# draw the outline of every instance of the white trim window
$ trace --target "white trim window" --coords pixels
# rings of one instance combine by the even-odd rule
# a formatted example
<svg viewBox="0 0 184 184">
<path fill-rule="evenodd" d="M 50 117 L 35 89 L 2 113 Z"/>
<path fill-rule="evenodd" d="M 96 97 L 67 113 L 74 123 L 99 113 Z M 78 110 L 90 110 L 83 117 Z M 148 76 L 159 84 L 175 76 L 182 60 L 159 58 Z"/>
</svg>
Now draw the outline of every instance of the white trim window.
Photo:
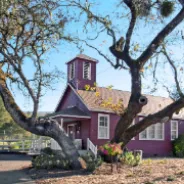
<svg viewBox="0 0 184 184">
<path fill-rule="evenodd" d="M 109 134 L 110 128 L 109 115 L 103 114 L 98 114 L 98 139 L 109 139 L 109 136 L 110 132 Z"/>
<path fill-rule="evenodd" d="M 152 125 L 147 128 L 139 134 L 139 140 L 164 140 L 164 124 L 162 123 L 159 123 Z M 139 118 L 139 120 L 141 120 L 144 118 Z"/>
<path fill-rule="evenodd" d="M 69 64 L 69 80 L 70 80 L 74 79 L 75 75 L 75 62 L 73 62 Z"/>
<path fill-rule="evenodd" d="M 83 62 L 83 79 L 90 80 L 91 80 L 91 63 L 89 62 Z"/>
<path fill-rule="evenodd" d="M 178 121 L 174 120 L 172 120 L 170 121 L 171 127 L 171 140 L 176 140 L 174 139 L 178 138 Z"/>
</svg>

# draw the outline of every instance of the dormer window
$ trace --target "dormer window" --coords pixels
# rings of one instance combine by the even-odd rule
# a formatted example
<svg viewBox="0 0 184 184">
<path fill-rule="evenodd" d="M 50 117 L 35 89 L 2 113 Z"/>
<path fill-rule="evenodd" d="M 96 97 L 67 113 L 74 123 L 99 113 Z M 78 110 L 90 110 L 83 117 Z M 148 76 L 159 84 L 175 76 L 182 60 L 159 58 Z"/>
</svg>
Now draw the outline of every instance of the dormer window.
<svg viewBox="0 0 184 184">
<path fill-rule="evenodd" d="M 75 63 L 74 62 L 70 64 L 69 67 L 69 80 L 72 80 L 75 76 Z"/>
<path fill-rule="evenodd" d="M 83 78 L 87 80 L 91 80 L 91 63 L 89 62 L 84 62 L 83 65 Z"/>
</svg>

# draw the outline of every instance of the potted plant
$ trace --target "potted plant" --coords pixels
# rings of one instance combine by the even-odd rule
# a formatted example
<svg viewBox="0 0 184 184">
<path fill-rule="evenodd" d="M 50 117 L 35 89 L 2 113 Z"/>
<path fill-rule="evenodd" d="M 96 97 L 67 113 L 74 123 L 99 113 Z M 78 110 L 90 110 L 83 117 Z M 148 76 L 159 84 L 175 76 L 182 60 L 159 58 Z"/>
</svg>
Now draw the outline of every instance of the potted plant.
<svg viewBox="0 0 184 184">
<path fill-rule="evenodd" d="M 99 150 L 101 154 L 104 159 L 104 161 L 112 163 L 111 164 L 111 172 L 113 172 L 113 162 L 116 162 L 117 164 L 118 158 L 121 154 L 122 156 L 123 150 L 122 152 L 122 148 L 121 148 L 123 143 L 111 143 L 109 142 L 105 144 L 104 145 L 99 147 Z"/>
</svg>

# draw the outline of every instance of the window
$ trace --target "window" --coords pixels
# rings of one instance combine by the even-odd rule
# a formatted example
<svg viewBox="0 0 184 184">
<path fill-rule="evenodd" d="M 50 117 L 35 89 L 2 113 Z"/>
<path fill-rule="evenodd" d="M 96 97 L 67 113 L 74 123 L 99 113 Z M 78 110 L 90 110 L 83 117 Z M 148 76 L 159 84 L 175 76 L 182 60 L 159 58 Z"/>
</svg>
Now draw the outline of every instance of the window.
<svg viewBox="0 0 184 184">
<path fill-rule="evenodd" d="M 177 138 L 178 138 L 178 121 L 174 120 L 171 120 L 170 124 L 171 122 L 171 140 L 173 140 Z"/>
<path fill-rule="evenodd" d="M 84 62 L 83 65 L 83 78 L 87 80 L 91 80 L 91 63 L 89 62 Z"/>
<path fill-rule="evenodd" d="M 98 139 L 109 139 L 109 115 L 99 114 L 98 117 Z"/>
<path fill-rule="evenodd" d="M 147 128 L 139 134 L 139 140 L 164 140 L 164 124 L 160 123 L 159 123 L 152 125 Z M 141 120 L 144 118 L 139 118 L 139 120 Z"/>
<path fill-rule="evenodd" d="M 70 64 L 69 67 L 69 79 L 72 80 L 75 76 L 75 63 L 74 62 Z"/>
</svg>

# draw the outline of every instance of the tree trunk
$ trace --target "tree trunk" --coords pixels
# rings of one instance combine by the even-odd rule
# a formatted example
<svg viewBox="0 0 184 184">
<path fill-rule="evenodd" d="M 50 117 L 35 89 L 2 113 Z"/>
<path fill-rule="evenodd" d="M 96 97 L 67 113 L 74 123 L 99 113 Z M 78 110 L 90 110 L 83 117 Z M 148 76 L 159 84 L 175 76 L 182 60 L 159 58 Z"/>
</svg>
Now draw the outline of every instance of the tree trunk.
<svg viewBox="0 0 184 184">
<path fill-rule="evenodd" d="M 141 104 L 140 101 L 141 96 L 142 98 L 141 91 L 141 83 L 140 68 L 138 64 L 135 64 L 131 65 L 131 72 L 130 70 L 131 76 L 132 85 L 131 90 L 131 94 L 128 106 L 125 111 L 121 116 L 118 122 L 115 130 L 115 134 L 113 140 L 112 138 L 112 142 L 117 142 L 115 143 L 123 142 L 124 138 L 124 134 L 128 128 L 129 128 L 133 121 L 133 120 L 140 111 L 141 113 L 142 107 L 146 104 Z M 132 140 L 130 139 L 132 138 L 130 135 L 128 139 Z"/>
<path fill-rule="evenodd" d="M 26 116 L 20 109 L 14 100 L 14 99 L 11 93 L 6 84 L 5 77 L 3 77 L 3 73 L 1 69 L 0 72 L 0 94 L 4 103 L 4 105 L 6 109 L 9 113 L 14 121 L 20 126 L 24 129 L 28 131 L 37 135 L 50 137 L 56 140 L 61 147 L 67 159 L 69 159 L 71 163 L 73 169 L 77 169 L 81 168 L 81 165 L 79 161 L 79 154 L 76 147 L 75 146 L 73 141 L 68 137 L 66 135 L 59 123 L 56 120 L 52 119 L 38 119 L 34 121 L 30 118 L 26 117 Z"/>
</svg>

